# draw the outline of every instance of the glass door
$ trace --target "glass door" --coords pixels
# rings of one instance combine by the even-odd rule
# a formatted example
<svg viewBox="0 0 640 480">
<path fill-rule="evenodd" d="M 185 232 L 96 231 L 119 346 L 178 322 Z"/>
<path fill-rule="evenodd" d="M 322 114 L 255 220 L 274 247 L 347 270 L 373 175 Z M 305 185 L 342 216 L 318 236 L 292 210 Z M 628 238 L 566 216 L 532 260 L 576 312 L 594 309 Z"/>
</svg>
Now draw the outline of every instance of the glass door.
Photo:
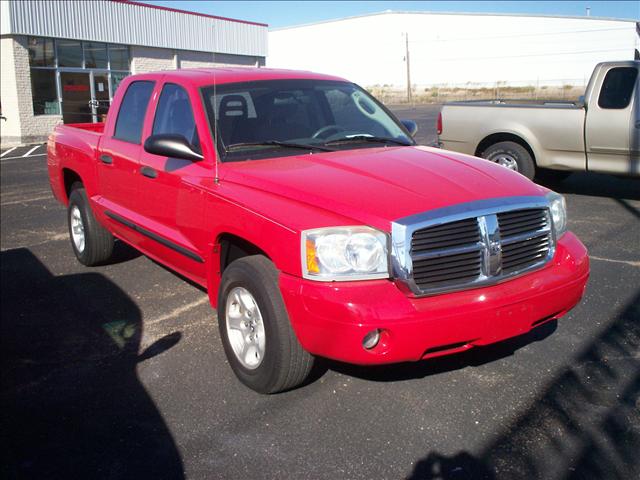
<svg viewBox="0 0 640 480">
<path fill-rule="evenodd" d="M 107 113 L 109 109 L 110 105 L 109 80 L 107 73 L 101 73 L 93 72 L 93 100 L 92 104 L 94 113 L 94 122 L 105 122 Z"/>
<path fill-rule="evenodd" d="M 92 97 L 90 76 L 90 72 L 60 72 L 61 97 L 62 101 L 62 114 L 64 123 L 88 123 L 94 121 L 94 113 L 91 104 Z"/>
</svg>

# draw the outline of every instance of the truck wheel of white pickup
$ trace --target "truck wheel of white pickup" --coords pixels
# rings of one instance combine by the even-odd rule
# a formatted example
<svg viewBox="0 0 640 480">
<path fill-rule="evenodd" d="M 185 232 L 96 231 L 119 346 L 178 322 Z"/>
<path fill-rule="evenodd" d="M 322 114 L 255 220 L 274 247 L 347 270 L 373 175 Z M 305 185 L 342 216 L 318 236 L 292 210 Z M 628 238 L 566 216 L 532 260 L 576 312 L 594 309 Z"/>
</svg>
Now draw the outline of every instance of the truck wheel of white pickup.
<svg viewBox="0 0 640 480">
<path fill-rule="evenodd" d="M 92 266 L 104 263 L 111 257 L 114 245 L 114 238 L 96 219 L 91 209 L 85 190 L 79 182 L 72 186 L 68 208 L 68 223 L 71 242 L 74 253 L 79 261 L 86 266 Z"/>
<path fill-rule="evenodd" d="M 529 152 L 521 145 L 517 143 L 509 141 L 504 141 L 493 144 L 482 152 L 481 157 L 510 169 L 518 172 L 532 180 L 536 172 L 535 162 Z"/>
<path fill-rule="evenodd" d="M 303 383 L 308 376 L 314 364 L 314 357 L 302 348 L 293 330 L 278 287 L 278 271 L 270 260 L 260 254 L 241 258 L 231 263 L 225 270 L 222 277 L 218 298 L 218 321 L 220 333 L 226 355 L 230 365 L 237 377 L 248 387 L 260 393 L 274 393 L 291 389 Z"/>
</svg>

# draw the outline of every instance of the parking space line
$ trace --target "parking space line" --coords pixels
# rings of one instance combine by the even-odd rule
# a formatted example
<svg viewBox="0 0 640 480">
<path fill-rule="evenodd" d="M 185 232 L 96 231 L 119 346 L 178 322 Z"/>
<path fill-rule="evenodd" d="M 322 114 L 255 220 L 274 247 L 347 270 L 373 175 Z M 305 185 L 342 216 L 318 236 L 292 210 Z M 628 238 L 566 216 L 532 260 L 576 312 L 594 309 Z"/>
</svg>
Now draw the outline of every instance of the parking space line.
<svg viewBox="0 0 640 480">
<path fill-rule="evenodd" d="M 32 153 L 39 148 L 40 148 L 41 145 L 37 145 L 31 149 L 23 155 L 21 156 L 24 157 L 28 157 Z"/>
<path fill-rule="evenodd" d="M 158 317 L 153 319 L 145 320 L 144 324 L 146 325 L 157 324 L 172 318 L 181 314 L 185 313 L 190 310 L 206 303 L 209 301 L 209 297 L 205 295 L 201 298 L 195 301 L 185 305 L 176 308 L 170 312 L 164 314 Z"/>
<path fill-rule="evenodd" d="M 635 267 L 640 267 L 640 261 L 632 261 L 612 259 L 594 256 L 589 254 L 589 258 L 592 260 L 602 261 L 606 262 L 619 263 L 626 264 Z"/>
<path fill-rule="evenodd" d="M 18 147 L 13 147 L 9 149 L 8 150 L 1 154 L 0 153 L 0 158 L 4 157 L 5 156 L 16 149 Z"/>
<path fill-rule="evenodd" d="M 21 200 L 14 200 L 0 203 L 0 206 L 4 206 L 21 204 L 25 204 L 33 202 L 45 200 L 49 200 L 54 199 L 52 195 L 48 194 L 48 195 Z"/>
<path fill-rule="evenodd" d="M 5 161 L 15 159 L 24 158 L 26 157 L 24 156 L 16 156 L 12 157 L 2 158 L 2 161 Z M 35 154 L 25 158 L 32 158 L 33 158 L 41 156 L 45 156 L 48 154 L 44 153 L 40 153 L 42 154 Z"/>
</svg>

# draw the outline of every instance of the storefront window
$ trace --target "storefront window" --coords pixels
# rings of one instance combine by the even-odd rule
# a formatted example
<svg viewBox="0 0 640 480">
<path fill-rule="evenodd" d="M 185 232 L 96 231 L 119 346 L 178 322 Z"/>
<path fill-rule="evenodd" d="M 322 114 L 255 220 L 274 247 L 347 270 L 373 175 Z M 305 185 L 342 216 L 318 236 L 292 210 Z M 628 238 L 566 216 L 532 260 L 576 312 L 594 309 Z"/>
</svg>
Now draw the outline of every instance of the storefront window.
<svg viewBox="0 0 640 480">
<path fill-rule="evenodd" d="M 52 69 L 38 69 L 36 68 L 31 70 L 31 79 L 33 102 L 33 110 L 35 115 L 41 115 L 60 114 L 56 83 L 56 71 Z"/>
<path fill-rule="evenodd" d="M 129 47 L 122 45 L 109 45 L 110 68 L 113 70 L 129 70 L 130 67 L 129 62 L 130 62 L 129 55 Z"/>
<path fill-rule="evenodd" d="M 57 40 L 58 65 L 61 67 L 83 67 L 83 53 L 81 41 L 65 40 Z"/>
<path fill-rule="evenodd" d="M 30 37 L 28 41 L 28 51 L 30 66 L 35 67 L 55 67 L 55 56 L 53 39 Z"/>
<path fill-rule="evenodd" d="M 111 74 L 112 94 L 115 95 L 115 93 L 121 81 L 129 75 L 129 73 L 117 72 L 112 72 Z"/>
<path fill-rule="evenodd" d="M 89 117 L 81 121 L 101 120 L 109 107 L 113 95 L 124 78 L 129 75 L 130 62 L 129 47 L 125 45 L 114 45 L 97 42 L 83 42 L 74 40 L 28 37 L 27 44 L 30 66 L 33 108 L 34 115 L 63 115 L 64 121 L 75 121 L 68 118 L 70 103 L 75 102 L 85 110 L 84 115 Z M 85 81 L 82 85 L 70 85 L 66 83 L 71 77 Z M 81 99 L 70 99 L 71 87 L 76 94 L 83 94 Z M 62 92 L 62 98 L 58 97 L 58 92 Z M 60 108 L 61 102 L 64 108 Z"/>
<path fill-rule="evenodd" d="M 85 68 L 101 68 L 105 69 L 108 67 L 107 54 L 107 48 L 106 44 L 100 43 L 91 42 L 87 42 L 84 46 L 85 62 Z"/>
</svg>

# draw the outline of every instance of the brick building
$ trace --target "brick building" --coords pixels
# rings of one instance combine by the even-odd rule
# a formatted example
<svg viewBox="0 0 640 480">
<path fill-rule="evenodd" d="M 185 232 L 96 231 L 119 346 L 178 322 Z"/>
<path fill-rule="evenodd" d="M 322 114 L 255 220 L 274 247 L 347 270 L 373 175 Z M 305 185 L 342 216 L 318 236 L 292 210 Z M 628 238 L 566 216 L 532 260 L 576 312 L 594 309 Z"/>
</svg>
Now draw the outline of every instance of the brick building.
<svg viewBox="0 0 640 480">
<path fill-rule="evenodd" d="M 0 122 L 0 141 L 3 146 L 44 141 L 56 123 L 97 122 L 104 118 L 120 81 L 129 74 L 170 69 L 222 65 L 264 66 L 267 52 L 267 25 L 171 9 L 125 0 L 0 0 L 0 103 L 3 118 Z"/>
</svg>

